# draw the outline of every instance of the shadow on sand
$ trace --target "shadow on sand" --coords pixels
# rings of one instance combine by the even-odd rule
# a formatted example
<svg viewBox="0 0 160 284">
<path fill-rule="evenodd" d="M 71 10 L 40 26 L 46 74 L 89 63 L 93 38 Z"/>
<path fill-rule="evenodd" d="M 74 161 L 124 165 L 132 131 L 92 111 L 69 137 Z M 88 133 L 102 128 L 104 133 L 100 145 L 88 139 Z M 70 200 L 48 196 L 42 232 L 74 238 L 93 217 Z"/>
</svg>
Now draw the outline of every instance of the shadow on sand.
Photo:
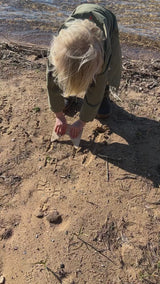
<svg viewBox="0 0 160 284">
<path fill-rule="evenodd" d="M 114 103 L 112 101 L 112 114 L 109 119 L 100 121 L 103 125 L 107 125 L 110 129 L 112 133 L 115 133 L 125 139 L 127 143 L 123 144 L 119 143 L 106 144 L 82 140 L 80 145 L 82 153 L 86 149 L 92 152 L 92 154 L 100 157 L 105 160 L 107 160 L 118 167 L 123 169 L 130 173 L 150 179 L 153 183 L 154 187 L 159 187 L 160 183 L 160 123 L 156 121 L 143 117 L 137 117 L 129 113 Z M 62 141 L 58 143 L 65 143 L 70 144 L 70 141 Z"/>
</svg>

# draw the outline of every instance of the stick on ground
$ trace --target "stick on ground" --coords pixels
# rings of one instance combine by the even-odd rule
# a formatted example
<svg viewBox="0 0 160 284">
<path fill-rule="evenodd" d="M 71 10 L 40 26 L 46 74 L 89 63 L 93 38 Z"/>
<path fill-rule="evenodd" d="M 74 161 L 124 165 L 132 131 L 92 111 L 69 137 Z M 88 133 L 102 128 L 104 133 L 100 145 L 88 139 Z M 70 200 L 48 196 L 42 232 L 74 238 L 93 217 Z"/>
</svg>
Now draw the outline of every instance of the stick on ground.
<svg viewBox="0 0 160 284">
<path fill-rule="evenodd" d="M 117 264 L 113 261 L 107 256 L 100 251 L 92 245 L 87 242 L 80 237 L 75 233 L 73 233 L 79 240 L 87 246 L 91 247 L 93 249 L 100 254 L 106 258 L 115 265 Z"/>
</svg>

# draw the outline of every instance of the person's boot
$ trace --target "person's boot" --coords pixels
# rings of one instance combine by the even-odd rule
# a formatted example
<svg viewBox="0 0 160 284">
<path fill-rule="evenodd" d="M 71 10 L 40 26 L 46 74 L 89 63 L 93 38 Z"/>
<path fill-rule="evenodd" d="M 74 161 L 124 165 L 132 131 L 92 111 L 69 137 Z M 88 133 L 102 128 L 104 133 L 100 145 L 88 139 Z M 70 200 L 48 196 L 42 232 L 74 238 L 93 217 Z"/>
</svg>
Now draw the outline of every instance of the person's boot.
<svg viewBox="0 0 160 284">
<path fill-rule="evenodd" d="M 105 91 L 104 97 L 101 104 L 97 114 L 96 117 L 96 118 L 103 119 L 108 118 L 110 116 L 111 112 L 111 105 L 109 97 L 109 87 L 107 84 Z"/>
</svg>

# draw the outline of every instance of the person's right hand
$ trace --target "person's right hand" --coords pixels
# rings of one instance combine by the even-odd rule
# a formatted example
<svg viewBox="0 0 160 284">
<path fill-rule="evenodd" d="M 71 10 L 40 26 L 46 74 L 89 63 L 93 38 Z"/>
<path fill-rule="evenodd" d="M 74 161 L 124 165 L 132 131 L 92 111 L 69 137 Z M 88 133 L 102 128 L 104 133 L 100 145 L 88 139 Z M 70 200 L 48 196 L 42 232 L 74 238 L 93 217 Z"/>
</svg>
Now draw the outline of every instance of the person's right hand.
<svg viewBox="0 0 160 284">
<path fill-rule="evenodd" d="M 63 113 L 64 112 L 58 112 L 60 113 L 56 113 L 56 122 L 54 128 L 55 131 L 58 136 L 61 136 L 65 134 L 66 133 L 67 125 L 66 119 Z"/>
</svg>

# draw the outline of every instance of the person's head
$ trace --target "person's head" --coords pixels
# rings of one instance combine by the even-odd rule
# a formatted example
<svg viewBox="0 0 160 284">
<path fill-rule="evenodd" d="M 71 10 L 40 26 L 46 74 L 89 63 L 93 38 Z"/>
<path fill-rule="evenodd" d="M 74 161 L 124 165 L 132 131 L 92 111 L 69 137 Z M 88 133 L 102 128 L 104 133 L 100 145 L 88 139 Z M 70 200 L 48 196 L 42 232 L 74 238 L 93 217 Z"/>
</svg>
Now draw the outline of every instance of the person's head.
<svg viewBox="0 0 160 284">
<path fill-rule="evenodd" d="M 95 76 L 100 73 L 102 69 L 104 53 L 103 52 L 103 34 L 101 30 L 96 26 L 96 24 L 88 20 L 75 20 L 69 27 L 65 29 L 61 29 L 58 35 L 54 37 L 51 45 L 50 56 L 50 60 L 54 67 L 54 74 L 57 78 L 59 86 L 61 87 L 65 94 L 69 95 L 72 94 L 77 94 L 81 92 L 86 91 L 91 83 L 95 80 Z"/>
</svg>

